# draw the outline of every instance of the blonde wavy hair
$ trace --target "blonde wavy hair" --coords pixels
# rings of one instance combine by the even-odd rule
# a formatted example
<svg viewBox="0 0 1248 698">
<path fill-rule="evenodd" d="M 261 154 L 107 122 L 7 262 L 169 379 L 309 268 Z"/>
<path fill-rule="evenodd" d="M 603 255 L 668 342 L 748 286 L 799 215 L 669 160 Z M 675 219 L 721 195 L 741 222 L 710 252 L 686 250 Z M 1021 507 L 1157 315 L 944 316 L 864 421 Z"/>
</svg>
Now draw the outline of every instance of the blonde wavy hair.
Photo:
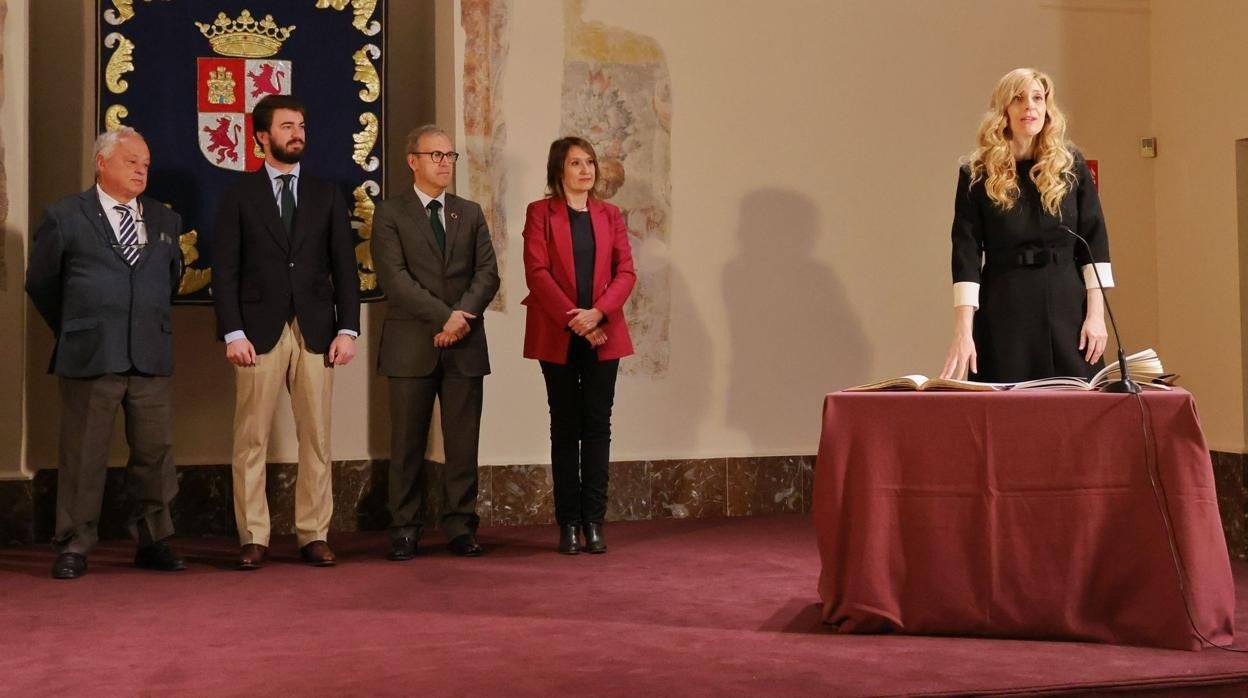
<svg viewBox="0 0 1248 698">
<path fill-rule="evenodd" d="M 967 158 L 970 167 L 972 184 L 984 180 L 987 195 L 1004 210 L 1013 208 L 1020 194 L 1016 165 L 1010 142 L 1012 137 L 1007 109 L 1014 97 L 1029 92 L 1033 81 L 1038 82 L 1045 95 L 1046 109 L 1045 122 L 1035 141 L 1035 163 L 1028 173 L 1040 192 L 1043 210 L 1059 218 L 1061 202 L 1074 183 L 1074 158 L 1071 144 L 1066 141 L 1066 120 L 1056 103 L 1053 83 L 1047 74 L 1029 68 L 1019 68 L 1008 73 L 999 80 L 990 98 L 989 109 L 984 115 L 978 130 L 976 150 Z"/>
</svg>

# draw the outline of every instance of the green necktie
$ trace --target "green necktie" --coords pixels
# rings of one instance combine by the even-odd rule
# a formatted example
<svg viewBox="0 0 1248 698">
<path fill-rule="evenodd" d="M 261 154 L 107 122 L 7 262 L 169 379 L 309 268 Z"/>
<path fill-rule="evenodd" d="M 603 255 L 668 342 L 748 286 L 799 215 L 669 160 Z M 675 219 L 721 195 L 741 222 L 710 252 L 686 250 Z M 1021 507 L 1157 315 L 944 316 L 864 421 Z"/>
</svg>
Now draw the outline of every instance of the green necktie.
<svg viewBox="0 0 1248 698">
<path fill-rule="evenodd" d="M 440 250 L 445 254 L 446 238 L 445 230 L 438 213 L 442 206 L 440 202 L 436 200 L 431 200 L 427 207 L 430 214 L 430 224 Z"/>
<path fill-rule="evenodd" d="M 296 206 L 295 198 L 292 186 L 295 176 L 291 174 L 279 175 L 278 179 L 282 180 L 283 185 L 280 195 L 280 215 L 285 228 L 288 233 L 292 232 Z"/>
</svg>

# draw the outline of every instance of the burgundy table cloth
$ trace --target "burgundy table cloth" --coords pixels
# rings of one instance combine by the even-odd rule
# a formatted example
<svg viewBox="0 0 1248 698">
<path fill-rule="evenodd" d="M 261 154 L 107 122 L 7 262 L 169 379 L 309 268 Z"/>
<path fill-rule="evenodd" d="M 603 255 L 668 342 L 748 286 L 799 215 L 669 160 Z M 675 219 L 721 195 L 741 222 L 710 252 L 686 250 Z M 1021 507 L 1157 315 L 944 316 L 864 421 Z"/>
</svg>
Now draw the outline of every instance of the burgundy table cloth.
<svg viewBox="0 0 1248 698">
<path fill-rule="evenodd" d="M 1151 468 L 1162 489 L 1187 582 L 1186 594 L 1197 629 L 1212 641 L 1224 645 L 1233 639 L 1234 590 L 1209 456 L 1191 394 L 1178 389 L 1142 395 L 1150 439 L 1146 449 L 1140 405 L 1134 396 L 1083 392 L 920 393 L 916 392 L 836 393 L 826 396 L 814 487 L 813 514 L 822 564 L 819 586 L 825 621 L 845 632 L 892 632 L 1092 641 L 1196 650 L 1203 645 L 1189 625 L 1163 520 L 1148 473 Z"/>
</svg>

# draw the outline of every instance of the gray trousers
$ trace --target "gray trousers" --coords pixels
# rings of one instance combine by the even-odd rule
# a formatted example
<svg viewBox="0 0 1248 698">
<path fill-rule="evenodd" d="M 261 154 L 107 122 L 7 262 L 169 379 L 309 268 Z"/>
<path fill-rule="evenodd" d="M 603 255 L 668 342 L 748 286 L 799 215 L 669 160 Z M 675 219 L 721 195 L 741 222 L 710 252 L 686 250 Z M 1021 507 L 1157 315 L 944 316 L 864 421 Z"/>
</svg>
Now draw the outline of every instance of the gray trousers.
<svg viewBox="0 0 1248 698">
<path fill-rule="evenodd" d="M 118 408 L 124 410 L 125 434 L 130 453 L 126 468 L 126 489 L 134 508 L 128 519 L 130 531 L 141 546 L 172 536 L 174 532 L 169 504 L 178 491 L 172 448 L 172 406 L 170 378 L 111 374 L 89 379 L 60 378 L 61 417 L 55 545 L 58 552 L 89 553 L 98 541 L 98 526 L 104 491 L 110 442 Z"/>
<path fill-rule="evenodd" d="M 441 486 L 444 499 L 441 527 L 448 540 L 476 530 L 480 521 L 475 509 L 478 490 L 478 445 L 483 396 L 483 376 L 467 377 L 452 375 L 440 365 L 431 376 L 416 378 L 390 377 L 389 384 L 392 428 L 391 451 L 388 486 L 392 536 L 420 537 L 428 498 L 426 487 Z M 426 483 L 424 460 L 435 397 L 440 398 L 442 427 L 446 460 L 441 483 Z"/>
</svg>

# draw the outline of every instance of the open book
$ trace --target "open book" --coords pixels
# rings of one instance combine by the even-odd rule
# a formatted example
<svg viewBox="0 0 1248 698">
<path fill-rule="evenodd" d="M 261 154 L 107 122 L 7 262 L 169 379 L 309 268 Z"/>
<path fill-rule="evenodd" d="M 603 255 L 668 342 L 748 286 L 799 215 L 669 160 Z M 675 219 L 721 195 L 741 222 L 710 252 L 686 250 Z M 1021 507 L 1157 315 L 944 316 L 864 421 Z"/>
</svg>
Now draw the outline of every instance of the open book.
<svg viewBox="0 0 1248 698">
<path fill-rule="evenodd" d="M 1087 380 L 1075 377 L 1056 377 L 1020 382 L 1013 385 L 1011 390 L 1096 390 L 1109 383 L 1120 380 L 1121 374 L 1118 361 L 1114 362 L 1106 366 L 1091 378 Z M 1153 381 L 1166 375 L 1160 359 L 1155 351 L 1150 348 L 1126 356 L 1127 374 L 1144 389 L 1168 390 L 1171 388 Z"/>
<path fill-rule="evenodd" d="M 1008 389 L 1010 384 L 997 384 L 954 379 L 932 378 L 917 374 L 912 374 L 890 379 L 844 389 L 847 391 L 933 391 L 937 390 L 956 391 L 992 391 Z"/>
<path fill-rule="evenodd" d="M 952 379 L 930 378 L 917 373 L 848 388 L 844 391 L 866 392 L 871 391 L 994 391 L 1017 390 L 1095 390 L 1120 378 L 1119 363 L 1115 361 L 1102 369 L 1090 379 L 1074 377 L 1054 377 L 1014 383 L 991 383 Z M 1167 376 L 1156 352 L 1150 348 L 1126 356 L 1129 376 L 1145 389 L 1168 390 L 1171 388 L 1153 381 Z"/>
</svg>

